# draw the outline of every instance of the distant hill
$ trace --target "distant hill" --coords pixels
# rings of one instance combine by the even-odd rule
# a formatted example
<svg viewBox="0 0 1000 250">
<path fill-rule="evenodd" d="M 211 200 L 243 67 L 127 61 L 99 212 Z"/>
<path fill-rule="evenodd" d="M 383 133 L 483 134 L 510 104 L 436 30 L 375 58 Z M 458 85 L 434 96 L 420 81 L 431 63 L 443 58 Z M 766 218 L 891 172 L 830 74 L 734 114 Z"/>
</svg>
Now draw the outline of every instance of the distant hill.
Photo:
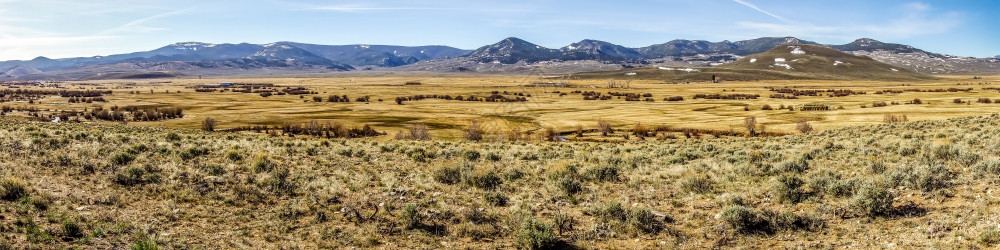
<svg viewBox="0 0 1000 250">
<path fill-rule="evenodd" d="M 569 45 L 559 49 L 560 53 L 559 59 L 564 61 L 577 60 L 591 60 L 602 61 L 625 62 L 642 62 L 645 58 L 643 54 L 633 49 L 618 45 L 602 41 L 586 39 Z"/>
<path fill-rule="evenodd" d="M 489 72 L 493 73 L 543 71 L 550 73 L 569 73 L 586 71 L 655 66 L 672 67 L 702 67 L 733 64 L 751 55 L 768 51 L 781 45 L 797 44 L 818 46 L 866 57 L 895 66 L 897 70 L 905 69 L 924 74 L 1000 74 L 1000 57 L 978 58 L 953 56 L 929 52 L 907 45 L 881 42 L 870 38 L 862 38 L 844 45 L 823 45 L 793 37 L 766 37 L 732 42 L 728 41 L 714 42 L 699 40 L 673 40 L 665 43 L 636 48 L 631 48 L 603 41 L 587 39 L 556 49 L 547 48 L 515 37 L 510 37 L 493 44 L 484 46 L 472 51 L 445 46 L 341 45 L 325 45 L 289 42 L 280 42 L 262 45 L 245 43 L 233 44 L 216 44 L 196 42 L 175 43 L 153 50 L 114 55 L 58 59 L 39 57 L 29 60 L 0 61 L 0 79 L 42 79 L 65 80 L 112 72 L 130 72 L 142 75 L 146 72 L 166 72 L 177 75 L 186 74 L 273 74 L 277 72 L 294 74 L 298 71 L 318 72 L 361 70 L 472 72 Z"/>
<path fill-rule="evenodd" d="M 547 48 L 514 37 L 510 37 L 493 44 L 482 47 L 463 57 L 482 63 L 491 63 L 512 64 L 520 62 L 525 62 L 530 63 L 558 59 L 559 51 Z"/>
<path fill-rule="evenodd" d="M 749 55 L 731 63 L 713 67 L 678 68 L 662 67 L 652 67 L 602 72 L 593 72 L 573 74 L 574 77 L 583 78 L 644 79 L 657 79 L 679 81 L 711 81 L 713 76 L 726 80 L 777 80 L 800 79 L 835 80 L 865 80 L 910 81 L 934 79 L 934 77 L 914 72 L 907 69 L 879 62 L 867 57 L 849 54 L 828 47 L 811 44 L 783 44 L 762 53 Z"/>
</svg>

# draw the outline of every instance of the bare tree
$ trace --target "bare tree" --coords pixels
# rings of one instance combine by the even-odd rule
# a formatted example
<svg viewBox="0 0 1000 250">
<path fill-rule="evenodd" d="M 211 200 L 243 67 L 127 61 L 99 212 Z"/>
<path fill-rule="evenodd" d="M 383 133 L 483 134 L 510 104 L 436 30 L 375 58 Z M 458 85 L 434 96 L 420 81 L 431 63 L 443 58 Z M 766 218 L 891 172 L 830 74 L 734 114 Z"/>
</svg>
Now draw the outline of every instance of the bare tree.
<svg viewBox="0 0 1000 250">
<path fill-rule="evenodd" d="M 217 124 L 217 121 L 214 119 L 210 117 L 207 117 L 202 123 L 202 130 L 211 132 L 214 131 L 215 128 Z"/>
<path fill-rule="evenodd" d="M 431 136 L 429 130 L 427 126 L 421 123 L 413 124 L 408 131 L 399 131 L 396 135 L 396 140 L 431 140 Z"/>
<path fill-rule="evenodd" d="M 479 121 L 477 120 L 472 120 L 466 131 L 464 136 L 466 140 L 473 141 L 481 141 L 483 138 L 483 134 L 484 132 Z"/>
<path fill-rule="evenodd" d="M 753 116 L 749 116 L 744 119 L 744 126 L 747 130 L 750 136 L 755 136 L 757 135 L 756 131 L 756 127 L 757 123 L 756 118 Z"/>
<path fill-rule="evenodd" d="M 613 134 L 614 132 L 612 126 L 608 123 L 602 119 L 599 119 L 597 125 L 597 130 L 601 132 L 603 136 L 607 136 L 609 134 Z"/>
<path fill-rule="evenodd" d="M 801 119 L 797 122 L 796 127 L 796 129 L 802 133 L 807 134 L 813 131 L 814 129 L 809 122 L 803 119 Z"/>
</svg>

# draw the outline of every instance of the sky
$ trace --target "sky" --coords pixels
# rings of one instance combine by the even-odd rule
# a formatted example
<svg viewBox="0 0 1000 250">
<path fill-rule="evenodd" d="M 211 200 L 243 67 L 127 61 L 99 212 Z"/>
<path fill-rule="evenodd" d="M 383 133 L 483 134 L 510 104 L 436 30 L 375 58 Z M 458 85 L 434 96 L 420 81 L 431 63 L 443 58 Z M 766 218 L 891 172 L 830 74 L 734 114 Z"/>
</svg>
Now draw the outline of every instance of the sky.
<svg viewBox="0 0 1000 250">
<path fill-rule="evenodd" d="M 84 57 L 153 50 L 176 42 L 240 43 L 244 42 L 261 44 L 282 41 L 324 44 L 446 45 L 464 49 L 473 49 L 499 41 L 507 37 L 518 37 L 545 47 L 558 48 L 585 39 L 601 40 L 629 47 L 641 47 L 681 39 L 717 41 L 790 36 L 826 44 L 843 44 L 864 37 L 887 42 L 906 44 L 932 52 L 963 56 L 983 57 L 1000 55 L 999 1 L 954 1 L 839 0 L 835 1 L 745 0 L 646 0 L 624 1 L 589 0 L 477 1 L 440 0 L 407 1 L 399 0 L 378 1 L 368 0 L 325 1 L 229 0 L 0 0 L 0 60 L 26 60 L 41 56 L 52 58 Z"/>
</svg>

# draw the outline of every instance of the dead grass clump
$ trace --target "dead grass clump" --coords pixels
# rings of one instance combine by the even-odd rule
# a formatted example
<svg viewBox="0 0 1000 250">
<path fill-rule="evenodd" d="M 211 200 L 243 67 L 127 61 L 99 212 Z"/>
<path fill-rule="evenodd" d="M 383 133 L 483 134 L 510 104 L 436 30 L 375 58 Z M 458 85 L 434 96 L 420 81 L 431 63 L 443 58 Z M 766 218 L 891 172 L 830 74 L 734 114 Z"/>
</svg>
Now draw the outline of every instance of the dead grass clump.
<svg viewBox="0 0 1000 250">
<path fill-rule="evenodd" d="M 905 115 L 900 115 L 888 114 L 888 113 L 883 115 L 883 122 L 889 124 L 894 123 L 907 122 L 909 118 Z"/>
<path fill-rule="evenodd" d="M 703 194 L 710 193 L 714 191 L 715 182 L 706 175 L 695 175 L 684 178 L 681 182 L 681 186 L 683 190 L 692 193 Z"/>
</svg>

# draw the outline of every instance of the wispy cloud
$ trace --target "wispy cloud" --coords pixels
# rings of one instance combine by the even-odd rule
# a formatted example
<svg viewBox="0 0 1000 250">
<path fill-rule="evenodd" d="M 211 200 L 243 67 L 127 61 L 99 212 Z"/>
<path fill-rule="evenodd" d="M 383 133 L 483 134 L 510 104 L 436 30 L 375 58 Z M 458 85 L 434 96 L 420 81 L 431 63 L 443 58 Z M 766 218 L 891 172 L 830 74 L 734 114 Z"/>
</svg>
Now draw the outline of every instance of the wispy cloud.
<svg viewBox="0 0 1000 250">
<path fill-rule="evenodd" d="M 445 7 L 435 7 L 413 6 L 391 7 L 364 5 L 330 5 L 328 6 L 316 6 L 298 9 L 294 10 L 313 11 L 326 11 L 352 13 L 365 12 L 390 11 L 454 11 L 477 12 L 514 12 L 519 13 L 534 12 L 538 12 L 537 10 L 529 9 L 514 9 L 492 8 L 467 8 Z"/>
<path fill-rule="evenodd" d="M 780 21 L 788 23 L 790 22 L 789 20 L 781 16 L 772 13 L 768 11 L 764 10 L 753 4 L 745 1 L 743 0 L 734 0 L 735 2 L 743 5 L 753 9 L 757 11 L 772 17 Z"/>
<path fill-rule="evenodd" d="M 159 14 L 134 20 L 120 26 L 102 31 L 97 34 L 104 35 L 124 33 L 146 33 L 156 31 L 161 31 L 166 29 L 160 28 L 145 26 L 144 25 L 149 22 L 155 20 L 171 16 L 182 14 L 191 10 L 192 9 L 182 9 Z"/>
<path fill-rule="evenodd" d="M 924 35 L 936 34 L 946 32 L 960 25 L 963 19 L 961 14 L 953 12 L 935 14 L 931 12 L 932 7 L 922 3 L 910 3 L 901 6 L 905 14 L 880 24 L 854 24 L 832 25 L 817 25 L 807 22 L 801 22 L 789 20 L 760 9 L 752 7 L 763 13 L 770 15 L 782 21 L 782 23 L 741 21 L 736 22 L 736 28 L 749 31 L 759 35 L 771 35 L 782 36 L 787 35 L 844 40 L 856 39 L 860 36 L 869 37 L 879 37 L 889 39 L 901 39 Z M 733 0 L 743 5 L 752 6 L 741 0 Z"/>
</svg>

